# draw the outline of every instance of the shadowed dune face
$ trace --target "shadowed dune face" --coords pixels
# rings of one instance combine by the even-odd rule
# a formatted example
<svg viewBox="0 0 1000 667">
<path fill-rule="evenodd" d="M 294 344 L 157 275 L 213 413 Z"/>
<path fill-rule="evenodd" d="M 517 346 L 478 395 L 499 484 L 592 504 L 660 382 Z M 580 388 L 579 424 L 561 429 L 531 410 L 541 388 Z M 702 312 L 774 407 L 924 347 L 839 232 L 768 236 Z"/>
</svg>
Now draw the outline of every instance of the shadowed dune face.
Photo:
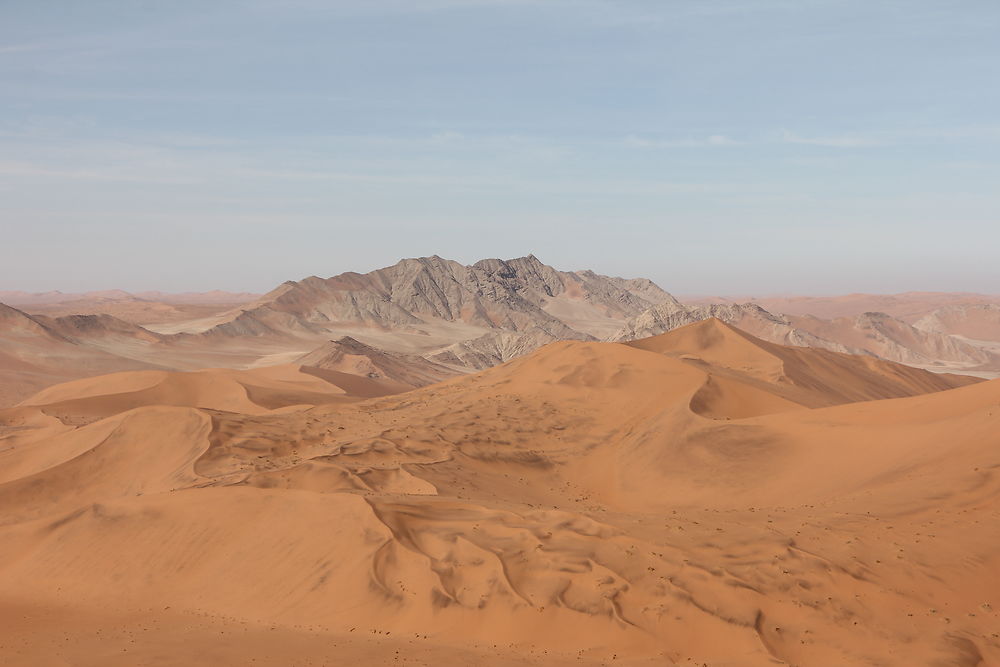
<svg viewBox="0 0 1000 667">
<path fill-rule="evenodd" d="M 149 619 L 136 645 L 123 637 L 90 652 L 116 665 L 106 647 L 127 648 L 141 663 L 181 656 L 190 664 L 242 664 L 281 645 L 301 661 L 346 658 L 379 665 L 400 656 L 443 664 L 924 664 L 971 665 L 1000 663 L 1000 540 L 991 528 L 1000 518 L 1000 383 L 937 375 L 873 359 L 765 343 L 714 320 L 634 343 L 559 342 L 502 366 L 410 391 L 361 376 L 289 366 L 240 371 L 117 374 L 53 387 L 0 416 L 0 616 L 32 633 L 30 645 L 0 651 L 13 664 L 38 664 L 86 643 L 96 629 Z"/>
<path fill-rule="evenodd" d="M 718 320 L 710 319 L 658 336 L 631 342 L 626 345 L 701 365 L 714 376 L 725 375 L 742 383 L 752 383 L 768 393 L 784 397 L 807 407 L 819 407 L 848 402 L 903 397 L 944 390 L 976 383 L 977 379 L 965 376 L 937 374 L 878 359 L 823 350 L 783 346 L 761 340 Z M 741 397 L 734 397 L 726 402 L 749 416 L 754 401 L 745 391 Z M 716 394 L 722 389 L 706 387 L 706 394 Z"/>
</svg>

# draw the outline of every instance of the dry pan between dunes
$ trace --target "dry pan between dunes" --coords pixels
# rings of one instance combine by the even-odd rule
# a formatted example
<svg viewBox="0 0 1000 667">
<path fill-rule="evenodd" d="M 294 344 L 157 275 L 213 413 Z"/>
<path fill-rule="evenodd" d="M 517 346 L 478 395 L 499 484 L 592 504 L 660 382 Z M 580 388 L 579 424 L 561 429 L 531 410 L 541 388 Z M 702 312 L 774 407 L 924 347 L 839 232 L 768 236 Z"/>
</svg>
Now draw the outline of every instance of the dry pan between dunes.
<svg viewBox="0 0 1000 667">
<path fill-rule="evenodd" d="M 243 664 L 263 662 L 460 664 L 967 665 L 1000 664 L 1000 537 L 997 533 L 1000 459 L 1000 382 L 932 374 L 876 359 L 768 344 L 712 319 L 632 344 L 563 341 L 487 371 L 400 393 L 375 380 L 330 370 L 328 377 L 301 366 L 185 374 L 123 373 L 55 387 L 0 414 L 0 620 L 18 633 L 0 640 L 4 664 Z"/>
</svg>

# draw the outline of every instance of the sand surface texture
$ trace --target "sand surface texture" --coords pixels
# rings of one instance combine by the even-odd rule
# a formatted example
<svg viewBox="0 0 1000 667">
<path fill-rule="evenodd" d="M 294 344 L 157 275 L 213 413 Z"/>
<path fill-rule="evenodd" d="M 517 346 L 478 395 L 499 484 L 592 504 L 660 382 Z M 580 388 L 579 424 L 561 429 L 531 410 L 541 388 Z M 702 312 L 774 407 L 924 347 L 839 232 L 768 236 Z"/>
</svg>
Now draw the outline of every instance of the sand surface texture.
<svg viewBox="0 0 1000 667">
<path fill-rule="evenodd" d="M 515 665 L 1000 665 L 1000 382 L 936 374 L 866 357 L 767 343 L 712 319 L 632 343 L 556 342 L 504 365 L 412 390 L 412 382 L 351 373 L 352 351 L 338 350 L 328 369 L 293 364 L 248 370 L 132 371 L 60 384 L 0 413 L 0 663 L 7 665 L 194 665 L 306 664 Z"/>
</svg>

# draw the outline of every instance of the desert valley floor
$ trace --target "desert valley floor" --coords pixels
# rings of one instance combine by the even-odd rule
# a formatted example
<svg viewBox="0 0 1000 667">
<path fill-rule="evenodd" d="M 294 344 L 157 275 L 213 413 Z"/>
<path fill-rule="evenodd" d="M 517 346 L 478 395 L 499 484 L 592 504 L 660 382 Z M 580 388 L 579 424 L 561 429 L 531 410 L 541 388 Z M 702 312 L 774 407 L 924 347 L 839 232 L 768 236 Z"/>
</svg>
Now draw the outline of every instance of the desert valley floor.
<svg viewBox="0 0 1000 667">
<path fill-rule="evenodd" d="M 241 370 L 130 370 L 53 385 L 0 413 L 0 660 L 5 665 L 329 664 L 492 665 L 1000 665 L 1000 381 L 933 373 L 866 356 L 768 343 L 713 318 L 631 342 L 560 341 L 492 368 L 426 385 L 297 363 Z"/>
</svg>

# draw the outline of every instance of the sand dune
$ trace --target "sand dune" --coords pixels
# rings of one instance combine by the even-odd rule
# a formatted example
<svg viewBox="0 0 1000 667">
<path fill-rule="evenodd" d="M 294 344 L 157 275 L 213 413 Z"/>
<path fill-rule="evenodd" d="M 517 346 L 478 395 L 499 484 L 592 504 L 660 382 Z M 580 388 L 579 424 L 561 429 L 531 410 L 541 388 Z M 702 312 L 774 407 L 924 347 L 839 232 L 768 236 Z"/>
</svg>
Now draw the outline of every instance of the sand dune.
<svg viewBox="0 0 1000 667">
<path fill-rule="evenodd" d="M 128 373 L 56 386 L 1 414 L 0 455 L 0 620 L 26 634 L 0 641 L 0 655 L 9 664 L 128 664 L 125 654 L 142 663 L 241 664 L 275 655 L 315 662 L 449 664 L 972 665 L 1000 663 L 1000 541 L 992 528 L 1000 518 L 1000 382 L 933 374 L 870 358 L 768 344 L 713 319 L 632 344 L 561 341 L 501 366 L 395 395 L 379 380 L 334 370 L 322 379 L 297 366 L 198 373 Z M 286 397 L 263 402 L 249 387 Z"/>
<path fill-rule="evenodd" d="M 74 337 L 81 329 L 81 322 L 74 320 L 72 325 L 43 317 L 37 318 L 0 303 L 0 406 L 11 405 L 45 387 L 74 378 L 92 376 L 116 371 L 157 368 L 158 363 L 119 355 L 102 347 Z"/>
<path fill-rule="evenodd" d="M 713 315 L 771 342 L 874 355 L 880 358 L 930 369 L 997 378 L 1000 361 L 1000 297 L 965 293 L 912 292 L 893 295 L 854 294 L 835 297 L 806 297 L 742 298 L 738 301 L 724 297 L 693 298 L 685 301 L 690 305 L 679 307 L 664 304 L 630 319 L 612 339 L 619 340 L 656 334 L 688 322 L 702 314 Z"/>
<path fill-rule="evenodd" d="M 19 407 L 35 407 L 66 422 L 78 422 L 105 417 L 145 406 L 176 406 L 252 414 L 258 414 L 290 406 L 313 406 L 346 398 L 370 398 L 404 391 L 412 387 L 390 380 L 381 380 L 324 369 L 292 364 L 248 370 L 211 369 L 189 372 L 147 371 L 118 373 L 73 381 L 46 389 L 20 403 Z"/>
<path fill-rule="evenodd" d="M 135 294 L 119 290 L 107 290 L 82 293 L 65 293 L 57 291 L 41 293 L 31 293 L 16 291 L 0 291 L 0 302 L 13 306 L 35 315 L 58 317 L 78 315 L 109 315 L 133 324 L 143 325 L 158 324 L 210 317 L 226 312 L 241 304 L 255 300 L 259 294 L 216 291 L 200 293 L 182 293 L 144 292 Z"/>
<path fill-rule="evenodd" d="M 435 363 L 417 355 L 410 355 L 380 350 L 349 337 L 343 337 L 335 341 L 330 341 L 298 359 L 296 363 L 320 369 L 334 370 L 375 379 L 384 379 L 403 384 L 411 388 L 425 386 L 459 374 L 458 370 Z"/>
<path fill-rule="evenodd" d="M 666 334 L 627 343 L 631 346 L 694 361 L 703 361 L 716 373 L 726 370 L 770 383 L 768 392 L 790 398 L 807 407 L 817 407 L 839 403 L 902 397 L 944 390 L 975 383 L 976 379 L 960 375 L 937 374 L 871 357 L 845 354 L 826 350 L 784 346 L 762 340 L 713 318 Z"/>
</svg>

